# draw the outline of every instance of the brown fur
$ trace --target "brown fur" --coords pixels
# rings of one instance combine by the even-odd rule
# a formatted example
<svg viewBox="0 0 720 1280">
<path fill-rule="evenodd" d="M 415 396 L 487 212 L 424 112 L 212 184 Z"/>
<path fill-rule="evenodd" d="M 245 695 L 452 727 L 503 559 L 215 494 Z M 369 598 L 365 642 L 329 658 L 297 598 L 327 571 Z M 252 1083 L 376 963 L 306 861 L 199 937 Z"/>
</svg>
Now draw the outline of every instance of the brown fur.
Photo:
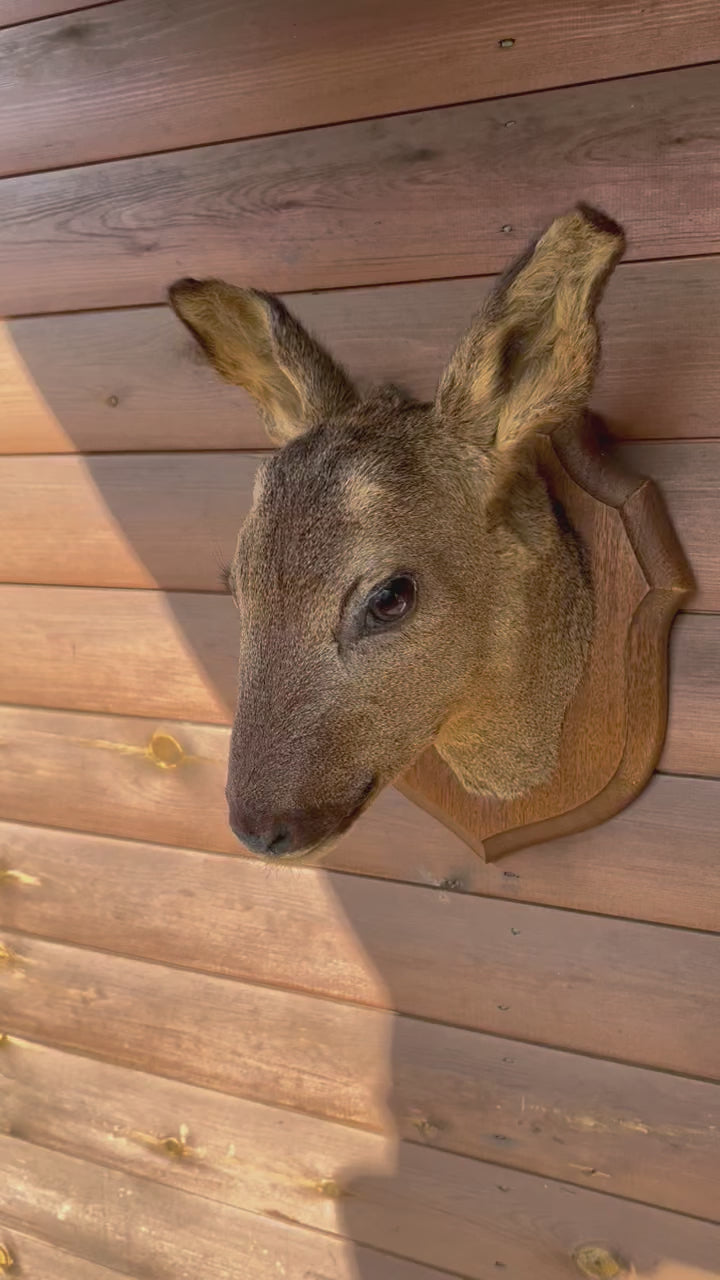
<svg viewBox="0 0 720 1280">
<path fill-rule="evenodd" d="M 230 751 L 228 797 L 233 826 L 252 848 L 267 852 L 276 833 L 275 851 L 296 856 L 324 847 L 350 824 L 376 791 L 397 777 L 432 742 L 468 790 L 512 798 L 546 781 L 554 769 L 563 718 L 585 664 L 592 620 L 592 593 L 578 541 L 553 503 L 534 461 L 533 432 L 576 420 L 584 411 L 599 353 L 594 307 L 624 244 L 621 230 L 602 215 L 582 207 L 555 222 L 500 283 L 460 343 L 440 383 L 435 405 L 418 404 L 387 388 L 360 400 L 346 376 L 275 297 L 217 282 L 180 281 L 170 292 L 172 304 L 223 376 L 252 392 L 282 450 L 264 466 L 231 568 L 230 584 L 241 614 L 239 695 Z M 399 573 L 413 574 L 418 584 L 418 605 L 408 620 L 390 630 L 363 636 L 359 620 L 370 589 Z"/>
</svg>

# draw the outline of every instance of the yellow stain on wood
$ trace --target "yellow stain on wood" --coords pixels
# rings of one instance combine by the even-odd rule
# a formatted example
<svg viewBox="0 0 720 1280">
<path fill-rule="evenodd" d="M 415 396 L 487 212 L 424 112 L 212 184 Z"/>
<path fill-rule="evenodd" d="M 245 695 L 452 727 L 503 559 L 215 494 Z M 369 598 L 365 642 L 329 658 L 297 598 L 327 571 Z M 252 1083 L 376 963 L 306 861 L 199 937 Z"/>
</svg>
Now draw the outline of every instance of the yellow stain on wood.
<svg viewBox="0 0 720 1280">
<path fill-rule="evenodd" d="M 585 1245 L 578 1249 L 573 1256 L 575 1264 L 581 1274 L 593 1280 L 612 1280 L 623 1275 L 627 1275 L 627 1270 L 623 1263 L 604 1247 L 595 1245 Z"/>
<path fill-rule="evenodd" d="M 333 1177 L 327 1177 L 314 1180 L 309 1180 L 301 1185 L 309 1190 L 325 1199 L 334 1200 L 338 1200 L 345 1197 L 349 1194 Z"/>
<path fill-rule="evenodd" d="M 162 768 L 174 768 L 185 760 L 185 754 L 179 742 L 169 734 L 156 732 L 150 740 L 148 751 L 153 762 Z"/>
<path fill-rule="evenodd" d="M 202 1159 L 205 1154 L 204 1150 L 191 1147 L 188 1143 L 189 1130 L 187 1125 L 183 1124 L 179 1126 L 178 1135 L 157 1136 L 134 1130 L 126 1134 L 129 1139 L 158 1153 L 166 1155 L 175 1160 L 180 1160 L 189 1158 Z"/>
<path fill-rule="evenodd" d="M 0 885 L 5 884 L 15 884 L 25 887 L 35 887 L 40 886 L 41 882 L 39 878 L 16 869 L 8 868 L 0 868 Z"/>
<path fill-rule="evenodd" d="M 0 1245 L 0 1271 L 4 1272 L 8 1272 L 14 1267 L 14 1259 L 8 1248 L 4 1245 Z"/>
<path fill-rule="evenodd" d="M 78 744 L 123 755 L 144 758 L 160 769 L 173 769 L 181 765 L 198 762 L 217 763 L 214 758 L 187 754 L 182 746 L 171 734 L 159 730 L 154 733 L 146 746 L 141 746 L 103 739 L 74 739 Z"/>
<path fill-rule="evenodd" d="M 21 966 L 24 962 L 18 954 L 1 942 L 0 943 L 0 969 L 5 968 L 13 968 Z"/>
</svg>

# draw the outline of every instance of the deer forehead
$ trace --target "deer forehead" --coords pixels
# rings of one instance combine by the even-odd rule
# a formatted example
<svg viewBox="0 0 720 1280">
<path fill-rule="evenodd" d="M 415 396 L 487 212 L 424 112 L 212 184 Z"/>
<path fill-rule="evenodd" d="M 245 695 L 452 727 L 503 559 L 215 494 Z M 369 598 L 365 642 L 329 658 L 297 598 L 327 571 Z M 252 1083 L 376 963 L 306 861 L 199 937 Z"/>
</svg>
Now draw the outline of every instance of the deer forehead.
<svg viewBox="0 0 720 1280">
<path fill-rule="evenodd" d="M 260 567 L 287 588 L 323 574 L 341 578 L 352 570 L 355 575 L 383 566 L 383 559 L 401 551 L 415 523 L 422 523 L 418 509 L 428 498 L 428 468 L 423 462 L 418 438 L 387 429 L 387 425 L 354 420 L 318 428 L 288 445 L 263 466 L 257 476 L 252 512 L 240 536 L 238 558 L 250 573 Z"/>
</svg>

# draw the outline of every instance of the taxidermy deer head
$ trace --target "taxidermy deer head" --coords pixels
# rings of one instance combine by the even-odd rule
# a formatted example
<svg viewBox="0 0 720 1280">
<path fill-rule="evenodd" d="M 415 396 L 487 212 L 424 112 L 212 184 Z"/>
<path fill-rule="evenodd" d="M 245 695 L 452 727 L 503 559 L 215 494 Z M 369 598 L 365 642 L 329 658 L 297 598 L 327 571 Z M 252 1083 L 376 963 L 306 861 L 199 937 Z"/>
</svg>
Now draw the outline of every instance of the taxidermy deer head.
<svg viewBox="0 0 720 1280">
<path fill-rule="evenodd" d="M 246 388 L 256 400 L 278 451 L 259 469 L 251 512 L 241 530 L 227 580 L 239 613 L 239 693 L 231 740 L 227 789 L 231 827 L 248 849 L 271 858 L 296 858 L 323 851 L 347 829 L 380 789 L 395 779 L 432 743 L 466 789 L 512 799 L 544 783 L 554 770 L 563 718 L 584 669 L 592 627 L 592 589 L 581 544 L 548 489 L 535 459 L 534 435 L 583 418 L 600 349 L 594 314 L 605 281 L 625 247 L 621 229 L 603 215 L 582 206 L 556 221 L 505 275 L 460 342 L 440 381 L 434 404 L 419 403 L 388 387 L 361 398 L 346 375 L 275 296 L 215 281 L 181 280 L 170 289 L 171 304 L 224 378 Z"/>
</svg>

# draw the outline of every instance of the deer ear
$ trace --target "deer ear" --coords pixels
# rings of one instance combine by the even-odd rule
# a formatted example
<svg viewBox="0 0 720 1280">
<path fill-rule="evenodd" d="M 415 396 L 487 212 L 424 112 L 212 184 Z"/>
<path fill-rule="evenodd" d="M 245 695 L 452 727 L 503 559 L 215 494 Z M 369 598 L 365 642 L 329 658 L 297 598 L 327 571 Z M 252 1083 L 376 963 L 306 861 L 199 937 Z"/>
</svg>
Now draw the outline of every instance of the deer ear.
<svg viewBox="0 0 720 1280">
<path fill-rule="evenodd" d="M 567 421 L 583 410 L 589 396 L 599 356 L 599 337 L 594 315 L 606 281 L 625 248 L 622 228 L 601 213 L 581 204 L 575 211 L 554 221 L 539 241 L 528 249 L 502 278 L 458 346 L 440 382 L 436 404 L 442 417 L 468 440 L 485 447 L 506 449 L 533 430 Z"/>
<path fill-rule="evenodd" d="M 272 441 L 282 444 L 354 405 L 357 395 L 344 372 L 306 331 L 276 296 L 253 290 L 237 288 L 222 281 L 182 279 L 169 288 L 169 301 L 175 312 L 192 333 L 219 374 L 228 381 L 244 387 L 256 400 Z"/>
</svg>

